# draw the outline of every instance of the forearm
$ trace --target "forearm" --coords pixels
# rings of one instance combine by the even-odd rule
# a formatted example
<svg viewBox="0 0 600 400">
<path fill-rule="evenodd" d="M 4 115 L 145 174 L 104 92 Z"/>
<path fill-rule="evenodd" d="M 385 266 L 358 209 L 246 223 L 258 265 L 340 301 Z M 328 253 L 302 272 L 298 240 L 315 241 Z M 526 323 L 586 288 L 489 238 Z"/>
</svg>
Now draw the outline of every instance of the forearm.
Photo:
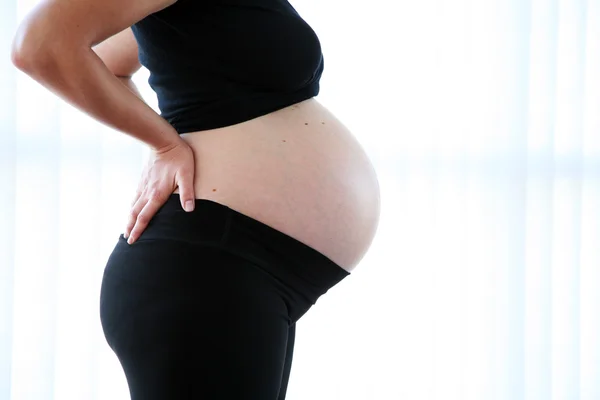
<svg viewBox="0 0 600 400">
<path fill-rule="evenodd" d="M 67 49 L 63 48 L 54 55 L 37 56 L 33 59 L 25 61 L 18 67 L 41 84 L 71 104 L 104 124 L 129 135 L 145 143 L 153 149 L 161 149 L 181 139 L 173 127 L 144 102 L 131 79 L 115 77 L 91 48 Z"/>
</svg>

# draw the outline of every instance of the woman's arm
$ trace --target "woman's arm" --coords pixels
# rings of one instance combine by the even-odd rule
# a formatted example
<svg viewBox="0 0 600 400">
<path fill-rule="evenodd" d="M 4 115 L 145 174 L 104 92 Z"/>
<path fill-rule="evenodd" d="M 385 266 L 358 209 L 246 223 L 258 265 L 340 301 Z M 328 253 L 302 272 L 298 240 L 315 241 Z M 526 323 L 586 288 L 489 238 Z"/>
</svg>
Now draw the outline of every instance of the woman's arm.
<svg viewBox="0 0 600 400">
<path fill-rule="evenodd" d="M 124 30 L 148 15 L 173 4 L 174 0 L 45 0 L 33 9 L 18 29 L 13 42 L 12 61 L 18 68 L 71 104 L 103 123 L 138 139 L 156 150 L 168 148 L 182 140 L 172 126 L 126 86 L 111 72 L 91 47 Z"/>
<path fill-rule="evenodd" d="M 119 77 L 131 77 L 142 67 L 138 58 L 139 48 L 131 27 L 130 27 L 114 35 L 93 47 L 93 49 L 110 71 L 115 75 Z"/>
<path fill-rule="evenodd" d="M 130 27 L 105 40 L 92 48 L 109 70 L 139 98 L 145 100 L 131 78 L 141 67 L 138 55 L 138 45 L 132 30 Z"/>
</svg>

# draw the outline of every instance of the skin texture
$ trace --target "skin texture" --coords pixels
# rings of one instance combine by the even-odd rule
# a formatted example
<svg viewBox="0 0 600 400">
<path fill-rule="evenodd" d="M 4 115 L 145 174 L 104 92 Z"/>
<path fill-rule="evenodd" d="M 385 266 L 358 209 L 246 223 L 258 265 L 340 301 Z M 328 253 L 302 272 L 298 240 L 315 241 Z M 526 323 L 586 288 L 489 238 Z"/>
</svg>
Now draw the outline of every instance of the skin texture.
<svg viewBox="0 0 600 400">
<path fill-rule="evenodd" d="M 13 59 L 16 65 L 56 93 L 102 122 L 136 138 L 156 149 L 169 149 L 169 143 L 184 143 L 162 153 L 155 152 L 141 178 L 125 233 L 131 232 L 132 242 L 138 237 L 151 217 L 170 193 L 180 193 L 183 202 L 192 198 L 213 200 L 258 220 L 312 247 L 349 272 L 356 267 L 370 246 L 378 226 L 380 207 L 380 192 L 375 170 L 364 150 L 348 128 L 325 107 L 313 98 L 246 122 L 217 129 L 186 133 L 180 136 L 144 103 L 129 77 L 140 68 L 135 40 L 128 26 L 148 12 L 163 7 L 168 3 L 150 2 L 136 11 L 124 9 L 122 1 L 79 0 L 75 1 L 56 0 L 43 6 L 25 21 L 15 39 Z M 48 23 L 61 7 L 70 9 L 69 13 L 60 13 L 61 24 Z M 34 39 L 38 34 L 54 38 L 40 44 Z M 90 8 L 103 8 L 98 14 L 88 13 Z M 96 33 L 81 33 L 83 26 Z M 76 32 L 80 33 L 80 39 L 70 39 Z M 119 13 L 117 23 L 110 19 Z M 64 30 L 56 31 L 56 26 L 64 26 Z M 104 96 L 91 95 L 100 91 Z M 192 160 L 180 163 L 182 158 Z"/>
<path fill-rule="evenodd" d="M 109 126 L 135 137 L 155 149 L 171 146 L 179 140 L 177 132 L 152 109 L 123 86 L 115 75 L 132 72 L 126 68 L 119 72 L 119 67 L 127 62 L 118 59 L 132 58 L 132 52 L 122 45 L 133 46 L 130 39 L 120 41 L 121 55 L 105 46 L 100 50 L 114 54 L 106 59 L 118 74 L 114 74 L 91 47 L 116 34 L 130 36 L 124 30 L 147 15 L 170 5 L 172 1 L 152 0 L 129 2 L 125 8 L 121 0 L 48 0 L 42 2 L 28 14 L 18 29 L 13 42 L 12 60 L 17 67 L 70 103 Z"/>
<path fill-rule="evenodd" d="M 138 46 L 131 28 L 127 28 L 104 41 L 93 47 L 93 49 L 102 60 L 106 66 L 112 73 L 118 77 L 132 77 L 141 67 L 138 57 Z"/>
<path fill-rule="evenodd" d="M 193 175 L 195 170 L 193 151 L 171 126 L 150 107 L 116 75 L 128 76 L 140 68 L 133 51 L 137 48 L 129 27 L 146 16 L 173 4 L 172 0 L 148 0 L 128 2 L 126 8 L 121 0 L 46 0 L 38 4 L 26 17 L 16 32 L 12 48 L 12 60 L 15 66 L 63 99 L 108 126 L 134 137 L 152 148 L 151 157 L 143 173 L 134 198 L 126 229 L 130 232 L 129 242 L 133 243 L 141 234 L 155 213 L 166 201 L 175 188 L 181 189 L 181 201 L 185 211 L 192 211 L 194 203 Z M 99 46 L 98 51 L 104 58 L 105 62 L 92 48 L 114 36 L 118 38 Z"/>
<path fill-rule="evenodd" d="M 375 171 L 364 150 L 348 129 L 325 107 L 313 98 L 243 123 L 219 129 L 194 132 L 182 135 L 194 150 L 196 171 L 194 184 L 196 197 L 209 199 L 224 204 L 295 238 L 320 252 L 348 271 L 353 270 L 366 253 L 374 237 L 378 223 L 380 204 L 379 187 Z"/>
</svg>

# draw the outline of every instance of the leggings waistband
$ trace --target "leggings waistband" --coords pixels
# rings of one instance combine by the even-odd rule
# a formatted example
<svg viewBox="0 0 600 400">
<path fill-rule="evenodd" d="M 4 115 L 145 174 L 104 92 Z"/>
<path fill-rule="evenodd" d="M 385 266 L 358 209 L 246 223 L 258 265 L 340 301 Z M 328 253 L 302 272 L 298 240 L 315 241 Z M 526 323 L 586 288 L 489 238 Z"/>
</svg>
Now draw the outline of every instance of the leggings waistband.
<svg viewBox="0 0 600 400">
<path fill-rule="evenodd" d="M 189 243 L 216 246 L 249 260 L 285 284 L 294 287 L 302 285 L 302 291 L 308 291 L 311 303 L 350 274 L 327 257 L 313 248 L 270 226 L 217 202 L 206 199 L 195 199 L 195 211 L 187 212 L 182 209 L 179 193 L 173 193 L 152 219 L 138 241 L 157 239 L 177 240 Z"/>
</svg>

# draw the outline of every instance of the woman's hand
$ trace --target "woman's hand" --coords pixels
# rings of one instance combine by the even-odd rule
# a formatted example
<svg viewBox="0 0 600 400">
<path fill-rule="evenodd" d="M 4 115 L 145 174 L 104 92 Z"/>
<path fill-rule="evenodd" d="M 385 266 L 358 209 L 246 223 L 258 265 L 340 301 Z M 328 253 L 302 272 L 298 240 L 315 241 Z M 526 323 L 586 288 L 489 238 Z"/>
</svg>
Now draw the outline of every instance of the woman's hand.
<svg viewBox="0 0 600 400">
<path fill-rule="evenodd" d="M 132 206 L 124 236 L 130 245 L 137 240 L 160 207 L 165 203 L 178 186 L 182 207 L 189 212 L 193 211 L 195 200 L 195 194 L 193 186 L 195 166 L 193 150 L 182 138 L 180 140 L 160 149 L 152 151 L 148 163 L 143 170 L 142 175 Z"/>
</svg>

